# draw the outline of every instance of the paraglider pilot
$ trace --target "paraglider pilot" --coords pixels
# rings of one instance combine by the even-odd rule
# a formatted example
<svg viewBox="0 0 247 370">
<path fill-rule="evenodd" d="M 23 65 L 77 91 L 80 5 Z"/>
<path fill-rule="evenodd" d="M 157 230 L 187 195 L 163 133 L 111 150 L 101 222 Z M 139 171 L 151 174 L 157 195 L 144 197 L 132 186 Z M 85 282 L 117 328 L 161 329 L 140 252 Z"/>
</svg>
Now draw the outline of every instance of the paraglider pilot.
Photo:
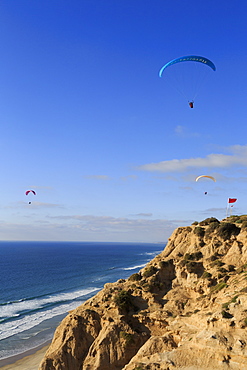
<svg viewBox="0 0 247 370">
<path fill-rule="evenodd" d="M 189 104 L 190 108 L 194 108 L 194 101 L 190 101 Z"/>
</svg>

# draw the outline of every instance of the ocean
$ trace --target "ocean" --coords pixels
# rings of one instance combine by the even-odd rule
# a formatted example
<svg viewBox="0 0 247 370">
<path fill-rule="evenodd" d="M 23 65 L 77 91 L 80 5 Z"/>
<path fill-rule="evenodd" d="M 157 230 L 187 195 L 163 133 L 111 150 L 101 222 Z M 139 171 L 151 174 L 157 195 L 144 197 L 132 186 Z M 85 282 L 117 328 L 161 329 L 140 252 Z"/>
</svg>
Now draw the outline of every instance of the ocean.
<svg viewBox="0 0 247 370">
<path fill-rule="evenodd" d="M 121 278 L 127 278 L 142 268 L 152 259 L 164 249 L 165 244 L 135 243 L 64 242 L 2 242 L 0 244 L 0 360 L 20 354 L 44 344 L 52 339 L 55 329 L 68 312 L 77 307 L 101 290 L 106 282 L 114 282 Z"/>
</svg>

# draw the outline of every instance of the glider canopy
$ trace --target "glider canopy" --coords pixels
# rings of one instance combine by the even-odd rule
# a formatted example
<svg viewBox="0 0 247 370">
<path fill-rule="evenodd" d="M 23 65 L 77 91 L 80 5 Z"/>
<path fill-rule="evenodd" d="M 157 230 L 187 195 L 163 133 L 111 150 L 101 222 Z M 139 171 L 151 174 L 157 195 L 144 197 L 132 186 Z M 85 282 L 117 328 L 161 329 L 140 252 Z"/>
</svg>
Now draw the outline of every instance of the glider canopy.
<svg viewBox="0 0 247 370">
<path fill-rule="evenodd" d="M 36 192 L 33 190 L 28 190 L 24 193 L 27 195 L 31 192 L 32 193 L 35 195 L 36 195 Z"/>
<path fill-rule="evenodd" d="M 213 70 L 216 71 L 216 67 L 215 67 L 214 63 L 207 58 L 202 56 L 190 55 L 189 56 L 185 56 L 174 59 L 167 63 L 161 68 L 159 72 L 159 76 L 162 77 L 163 71 L 168 67 L 174 64 L 176 64 L 182 62 L 187 62 L 189 61 L 202 63 L 208 66 Z"/>
<path fill-rule="evenodd" d="M 215 183 L 216 181 L 216 180 L 213 176 L 205 175 L 201 175 L 199 176 L 194 180 L 197 181 L 202 178 L 207 178 L 212 179 Z"/>
</svg>

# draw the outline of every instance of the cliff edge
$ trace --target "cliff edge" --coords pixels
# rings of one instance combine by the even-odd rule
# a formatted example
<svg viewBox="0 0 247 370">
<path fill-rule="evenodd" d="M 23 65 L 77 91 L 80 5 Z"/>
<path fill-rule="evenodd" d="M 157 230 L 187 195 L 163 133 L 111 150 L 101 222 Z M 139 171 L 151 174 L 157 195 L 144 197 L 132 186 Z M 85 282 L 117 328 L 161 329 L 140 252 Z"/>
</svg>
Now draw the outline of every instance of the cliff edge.
<svg viewBox="0 0 247 370">
<path fill-rule="evenodd" d="M 247 216 L 232 216 L 225 220 L 219 221 L 213 217 L 187 227 L 177 228 L 171 236 L 165 249 L 141 270 L 127 279 L 105 285 L 101 291 L 78 308 L 70 312 L 57 328 L 53 340 L 38 370 L 161 370 L 184 369 L 188 370 L 247 369 Z"/>
</svg>

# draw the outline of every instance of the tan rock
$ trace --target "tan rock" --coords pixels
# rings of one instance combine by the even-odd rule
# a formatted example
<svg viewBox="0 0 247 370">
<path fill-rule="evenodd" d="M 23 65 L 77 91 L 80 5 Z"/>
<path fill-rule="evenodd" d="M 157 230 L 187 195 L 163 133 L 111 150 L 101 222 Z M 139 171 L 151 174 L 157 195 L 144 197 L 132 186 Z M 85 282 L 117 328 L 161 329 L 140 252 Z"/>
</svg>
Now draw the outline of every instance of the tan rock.
<svg viewBox="0 0 247 370">
<path fill-rule="evenodd" d="M 57 328 L 52 342 L 38 370 L 145 370 L 169 370 L 173 369 L 200 370 L 234 369 L 239 370 L 247 369 L 247 266 L 247 229 L 240 228 L 238 223 L 228 225 L 231 220 L 219 223 L 208 220 L 197 225 L 175 229 L 165 249 L 137 274 L 132 275 L 129 279 L 105 285 L 104 289 L 68 315 Z"/>
</svg>

